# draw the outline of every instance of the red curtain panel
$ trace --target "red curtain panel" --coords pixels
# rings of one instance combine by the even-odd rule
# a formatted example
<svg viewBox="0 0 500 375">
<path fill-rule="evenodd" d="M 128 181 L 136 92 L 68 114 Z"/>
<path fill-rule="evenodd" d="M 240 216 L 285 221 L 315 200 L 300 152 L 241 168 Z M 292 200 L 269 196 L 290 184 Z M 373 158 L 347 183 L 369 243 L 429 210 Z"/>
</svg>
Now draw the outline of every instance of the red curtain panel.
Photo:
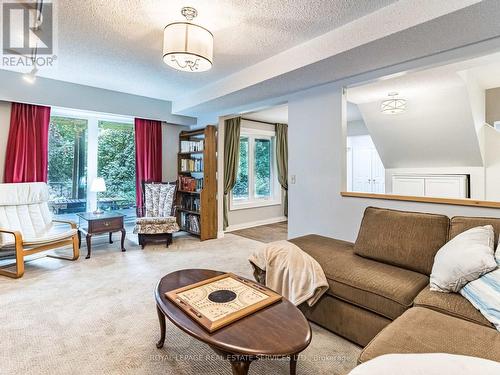
<svg viewBox="0 0 500 375">
<path fill-rule="evenodd" d="M 39 106 L 35 105 L 16 103 L 12 103 L 10 126 L 6 152 L 4 175 L 4 182 L 9 183 L 32 182 L 47 182 L 48 172 L 48 138 L 50 118 L 50 107 Z"/>
<path fill-rule="evenodd" d="M 136 176 L 136 196 L 137 208 L 141 209 L 143 204 L 142 199 L 142 181 L 149 181 L 162 182 L 162 131 L 161 122 L 159 121 L 135 118 L 135 123 Z"/>
</svg>

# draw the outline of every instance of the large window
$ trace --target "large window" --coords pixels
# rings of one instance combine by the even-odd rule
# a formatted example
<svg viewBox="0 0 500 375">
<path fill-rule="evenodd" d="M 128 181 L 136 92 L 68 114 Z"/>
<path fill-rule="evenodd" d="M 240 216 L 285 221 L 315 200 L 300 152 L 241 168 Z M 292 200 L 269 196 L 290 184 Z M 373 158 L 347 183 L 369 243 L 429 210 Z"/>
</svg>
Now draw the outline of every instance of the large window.
<svg viewBox="0 0 500 375">
<path fill-rule="evenodd" d="M 240 139 L 240 151 L 237 181 L 231 195 L 231 210 L 241 209 L 269 205 L 274 205 L 281 204 L 281 190 L 276 176 L 275 153 L 275 136 L 274 132 L 249 129 L 242 129 Z"/>
<path fill-rule="evenodd" d="M 119 209 L 133 207 L 136 201 L 135 174 L 135 153 L 134 126 L 130 124 L 119 123 L 107 121 L 99 121 L 98 154 L 98 176 L 104 178 L 107 190 L 100 195 L 101 208 Z"/>
<path fill-rule="evenodd" d="M 87 189 L 87 134 L 88 122 L 84 119 L 54 116 L 50 120 L 49 135 L 48 182 L 52 207 L 54 213 L 71 213 L 86 211 Z"/>
<path fill-rule="evenodd" d="M 135 203 L 135 146 L 133 120 L 122 116 L 113 116 L 88 112 L 53 108 L 49 131 L 49 161 L 48 182 L 50 189 L 50 205 L 55 215 L 73 215 L 78 212 L 82 212 L 96 209 L 97 195 L 89 189 L 96 176 L 104 178 L 107 191 L 99 193 L 100 208 L 107 210 L 127 210 L 127 216 L 133 216 Z"/>
</svg>

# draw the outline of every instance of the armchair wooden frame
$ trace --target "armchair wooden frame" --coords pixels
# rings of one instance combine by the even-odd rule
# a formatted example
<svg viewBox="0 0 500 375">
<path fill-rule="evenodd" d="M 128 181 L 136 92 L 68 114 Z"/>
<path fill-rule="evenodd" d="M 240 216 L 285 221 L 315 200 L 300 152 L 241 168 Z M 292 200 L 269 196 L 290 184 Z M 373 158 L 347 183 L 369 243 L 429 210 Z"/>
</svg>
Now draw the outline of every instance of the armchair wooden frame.
<svg viewBox="0 0 500 375">
<path fill-rule="evenodd" d="M 65 246 L 72 245 L 73 253 L 73 257 L 58 256 L 50 254 L 46 256 L 53 258 L 73 261 L 77 260 L 79 257 L 78 234 L 76 233 L 70 238 L 53 242 L 51 242 L 38 246 L 24 248 L 22 234 L 22 232 L 5 229 L 0 229 L 0 233 L 4 233 L 13 235 L 15 239 L 15 248 L 16 272 L 8 271 L 4 269 L 0 269 L 0 275 L 1 275 L 13 278 L 21 278 L 24 274 L 24 257 L 30 255 L 41 252 L 54 249 Z M 70 225 L 72 229 L 77 229 L 76 223 L 69 221 L 53 220 L 54 223 L 61 223 Z"/>
</svg>

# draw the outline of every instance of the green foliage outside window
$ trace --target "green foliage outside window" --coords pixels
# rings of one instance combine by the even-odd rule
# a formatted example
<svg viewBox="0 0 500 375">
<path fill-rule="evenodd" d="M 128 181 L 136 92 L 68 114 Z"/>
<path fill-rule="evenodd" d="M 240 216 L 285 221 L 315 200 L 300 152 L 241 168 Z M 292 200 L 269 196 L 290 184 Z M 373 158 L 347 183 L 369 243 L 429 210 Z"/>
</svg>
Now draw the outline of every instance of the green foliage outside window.
<svg viewBox="0 0 500 375">
<path fill-rule="evenodd" d="M 106 183 L 106 192 L 100 194 L 100 199 L 110 198 L 120 200 L 119 206 L 134 206 L 136 198 L 135 177 L 135 151 L 134 128 L 132 124 L 124 124 L 112 122 L 100 121 L 99 126 L 98 151 L 98 176 L 103 177 Z"/>
<path fill-rule="evenodd" d="M 87 153 L 87 120 L 53 116 L 50 121 L 49 131 L 48 162 L 48 182 L 50 190 L 51 199 L 65 198 L 80 199 L 86 199 Z"/>
<path fill-rule="evenodd" d="M 249 170 L 250 163 L 252 163 L 254 168 L 254 173 L 253 190 L 255 198 L 271 197 L 271 174 L 272 152 L 272 142 L 268 139 L 252 139 L 254 152 L 250 156 L 250 139 L 247 137 L 240 137 L 240 154 L 237 180 L 232 192 L 235 199 L 249 199 L 250 191 Z M 249 160 L 253 157 L 253 160 Z"/>
<path fill-rule="evenodd" d="M 256 139 L 255 142 L 255 194 L 256 198 L 269 197 L 271 194 L 271 141 L 267 139 Z"/>
<path fill-rule="evenodd" d="M 235 185 L 232 191 L 234 198 L 239 199 L 245 199 L 249 197 L 249 180 L 248 182 L 249 174 L 248 164 L 249 152 L 249 139 L 246 137 L 240 137 L 240 147 L 239 164 L 237 180 Z"/>
</svg>

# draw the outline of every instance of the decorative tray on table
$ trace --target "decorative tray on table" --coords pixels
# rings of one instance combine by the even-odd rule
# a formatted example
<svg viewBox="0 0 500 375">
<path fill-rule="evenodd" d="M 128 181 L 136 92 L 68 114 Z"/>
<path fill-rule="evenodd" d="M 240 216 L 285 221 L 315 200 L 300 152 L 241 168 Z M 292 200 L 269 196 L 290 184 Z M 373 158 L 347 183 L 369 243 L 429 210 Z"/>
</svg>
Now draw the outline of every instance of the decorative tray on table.
<svg viewBox="0 0 500 375">
<path fill-rule="evenodd" d="M 210 333 L 215 331 L 281 300 L 282 296 L 264 287 L 257 283 L 230 273 L 221 275 L 165 293 L 167 298 Z"/>
</svg>

